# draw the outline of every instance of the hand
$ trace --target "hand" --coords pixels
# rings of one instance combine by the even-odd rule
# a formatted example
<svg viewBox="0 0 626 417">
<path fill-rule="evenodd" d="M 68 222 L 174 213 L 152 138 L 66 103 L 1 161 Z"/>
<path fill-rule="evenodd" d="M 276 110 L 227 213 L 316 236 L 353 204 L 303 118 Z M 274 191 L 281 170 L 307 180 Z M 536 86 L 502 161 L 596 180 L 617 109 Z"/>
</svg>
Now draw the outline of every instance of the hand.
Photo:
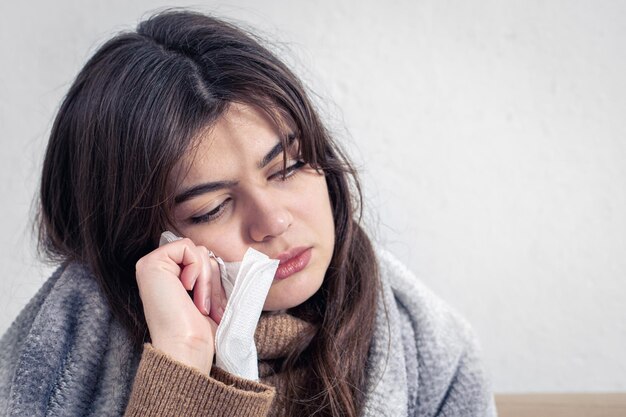
<svg viewBox="0 0 626 417">
<path fill-rule="evenodd" d="M 147 323 L 153 346 L 175 359 L 207 374 L 210 370 L 215 350 L 214 339 L 217 326 L 221 320 L 226 303 L 226 298 L 221 284 L 219 268 L 215 259 L 210 258 L 206 246 L 196 246 L 190 239 L 186 238 L 162 246 L 141 258 L 136 265 L 136 277 Z M 189 295 L 187 291 L 193 291 L 193 300 Z"/>
</svg>

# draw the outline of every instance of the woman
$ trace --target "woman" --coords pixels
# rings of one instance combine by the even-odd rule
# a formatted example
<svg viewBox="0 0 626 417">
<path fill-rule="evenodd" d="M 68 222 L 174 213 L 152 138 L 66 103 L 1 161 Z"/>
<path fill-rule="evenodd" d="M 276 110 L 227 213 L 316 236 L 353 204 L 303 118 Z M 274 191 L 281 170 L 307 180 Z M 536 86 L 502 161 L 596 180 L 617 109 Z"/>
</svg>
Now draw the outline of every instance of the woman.
<svg viewBox="0 0 626 417">
<path fill-rule="evenodd" d="M 467 325 L 417 282 L 390 254 L 374 249 L 360 225 L 360 191 L 353 168 L 323 126 L 297 78 L 252 35 L 212 17 L 185 11 L 168 11 L 144 20 L 135 32 L 120 34 L 101 47 L 83 68 L 68 93 L 55 120 L 45 158 L 41 186 L 40 241 L 47 254 L 63 264 L 27 306 L 3 338 L 1 351 L 0 406 L 11 415 L 211 415 L 256 416 L 275 415 L 366 416 L 493 415 L 491 396 L 477 358 L 474 339 Z M 220 271 L 209 250 L 226 261 L 239 261 L 249 246 L 281 261 L 267 296 L 255 336 L 258 351 L 260 382 L 240 378 L 213 365 L 215 332 L 227 302 L 219 279 Z M 158 247 L 159 235 L 167 229 L 186 238 Z"/>
</svg>

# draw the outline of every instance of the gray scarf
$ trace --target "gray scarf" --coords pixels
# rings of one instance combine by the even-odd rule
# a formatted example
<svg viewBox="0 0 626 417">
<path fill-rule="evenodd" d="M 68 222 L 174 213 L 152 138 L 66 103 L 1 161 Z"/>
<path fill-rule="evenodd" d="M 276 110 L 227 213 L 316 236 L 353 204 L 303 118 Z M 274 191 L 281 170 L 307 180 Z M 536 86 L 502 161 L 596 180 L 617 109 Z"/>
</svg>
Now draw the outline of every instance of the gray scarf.
<svg viewBox="0 0 626 417">
<path fill-rule="evenodd" d="M 23 310 L 0 341 L 0 416 L 123 416 L 140 355 L 133 350 L 124 330 L 113 318 L 107 303 L 97 284 L 86 269 L 78 264 L 70 264 L 64 268 L 59 268 Z M 381 276 L 383 283 L 383 294 L 378 303 L 374 337 L 367 366 L 369 386 L 363 416 L 428 416 L 432 415 L 463 416 L 495 415 L 493 404 L 466 325 L 450 312 L 441 310 L 443 304 L 424 288 L 412 282 L 408 272 L 387 253 L 381 252 Z"/>
</svg>

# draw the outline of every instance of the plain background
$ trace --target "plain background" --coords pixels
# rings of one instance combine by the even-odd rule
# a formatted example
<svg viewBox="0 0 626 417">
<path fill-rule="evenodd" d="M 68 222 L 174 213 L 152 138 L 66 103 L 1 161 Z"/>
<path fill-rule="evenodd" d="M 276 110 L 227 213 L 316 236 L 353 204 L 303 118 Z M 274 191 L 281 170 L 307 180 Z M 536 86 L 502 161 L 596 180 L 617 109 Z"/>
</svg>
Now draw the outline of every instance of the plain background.
<svg viewBox="0 0 626 417">
<path fill-rule="evenodd" d="M 421 279 L 472 323 L 480 338 L 496 392 L 626 391 L 626 323 L 625 317 L 626 282 L 626 1 L 489 1 L 485 0 L 329 1 L 272 0 L 198 3 L 194 7 L 245 23 L 263 33 L 311 88 L 331 129 L 349 149 L 362 174 L 367 207 L 367 223 L 379 242 L 391 249 Z M 0 332 L 4 331 L 52 269 L 36 260 L 30 222 L 43 153 L 55 111 L 77 72 L 96 47 L 115 32 L 130 28 L 147 12 L 166 6 L 189 6 L 185 3 L 152 1 L 58 1 L 0 2 L 0 197 L 2 201 L 0 256 Z"/>
</svg>

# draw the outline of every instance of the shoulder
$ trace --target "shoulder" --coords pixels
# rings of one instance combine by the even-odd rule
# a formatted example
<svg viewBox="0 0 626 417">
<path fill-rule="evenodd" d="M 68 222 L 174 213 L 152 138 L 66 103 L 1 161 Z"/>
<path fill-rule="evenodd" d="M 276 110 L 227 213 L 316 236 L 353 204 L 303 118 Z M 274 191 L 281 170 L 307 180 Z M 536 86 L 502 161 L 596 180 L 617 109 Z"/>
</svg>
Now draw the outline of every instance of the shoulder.
<svg viewBox="0 0 626 417">
<path fill-rule="evenodd" d="M 383 287 L 387 286 L 392 294 L 393 304 L 390 308 L 397 310 L 400 323 L 408 375 L 414 375 L 416 380 L 409 382 L 409 394 L 413 402 L 411 415 L 479 415 L 493 415 L 494 411 L 490 382 L 483 367 L 479 342 L 468 321 L 421 282 L 409 269 L 390 253 L 383 249 L 377 249 L 381 279 Z M 409 371 L 413 365 L 414 371 Z"/>
<path fill-rule="evenodd" d="M 0 409 L 9 410 L 16 415 L 43 415 L 46 411 L 55 414 L 52 410 L 65 410 L 70 415 L 85 415 L 85 409 L 98 406 L 91 400 L 93 396 L 114 386 L 121 392 L 132 371 L 132 354 L 122 329 L 113 319 L 108 303 L 89 269 L 78 263 L 70 263 L 61 267 L 51 276 L 18 316 L 0 340 Z M 121 361 L 125 363 L 124 368 L 112 365 L 111 369 L 123 369 L 119 372 L 102 369 Z M 113 393 L 106 398 L 124 395 Z"/>
<path fill-rule="evenodd" d="M 16 365 L 15 356 L 23 357 L 28 348 L 34 348 L 44 345 L 53 346 L 57 340 L 66 349 L 65 340 L 80 335 L 80 331 L 87 327 L 91 328 L 96 322 L 107 321 L 109 317 L 108 307 L 95 281 L 87 268 L 77 263 L 68 263 L 58 267 L 23 309 L 0 340 L 0 363 L 4 365 Z"/>
<path fill-rule="evenodd" d="M 59 266 L 22 310 L 6 332 L 2 339 L 3 344 L 14 338 L 23 338 L 26 333 L 53 328 L 57 326 L 66 327 L 70 324 L 60 325 L 67 321 L 76 321 L 70 318 L 79 312 L 89 309 L 96 315 L 107 315 L 108 309 L 104 297 L 90 271 L 80 263 L 68 263 Z M 42 329 L 37 329 L 39 324 L 44 325 Z"/>
<path fill-rule="evenodd" d="M 474 341 L 475 337 L 469 323 L 460 314 L 433 292 L 393 255 L 385 249 L 378 249 L 378 255 L 381 280 L 390 286 L 397 306 L 421 331 L 427 331 L 437 337 L 435 341 L 445 336 L 445 342 L 456 341 L 461 344 Z"/>
<path fill-rule="evenodd" d="M 31 338 L 33 334 L 54 327 L 54 322 L 65 321 L 67 317 L 67 311 L 80 304 L 77 300 L 94 297 L 94 282 L 85 278 L 89 275 L 86 270 L 77 264 L 66 264 L 58 267 L 21 311 L 4 334 L 0 340 L 0 363 L 7 366 L 12 363 L 11 357 L 20 354 L 21 345 Z"/>
</svg>

